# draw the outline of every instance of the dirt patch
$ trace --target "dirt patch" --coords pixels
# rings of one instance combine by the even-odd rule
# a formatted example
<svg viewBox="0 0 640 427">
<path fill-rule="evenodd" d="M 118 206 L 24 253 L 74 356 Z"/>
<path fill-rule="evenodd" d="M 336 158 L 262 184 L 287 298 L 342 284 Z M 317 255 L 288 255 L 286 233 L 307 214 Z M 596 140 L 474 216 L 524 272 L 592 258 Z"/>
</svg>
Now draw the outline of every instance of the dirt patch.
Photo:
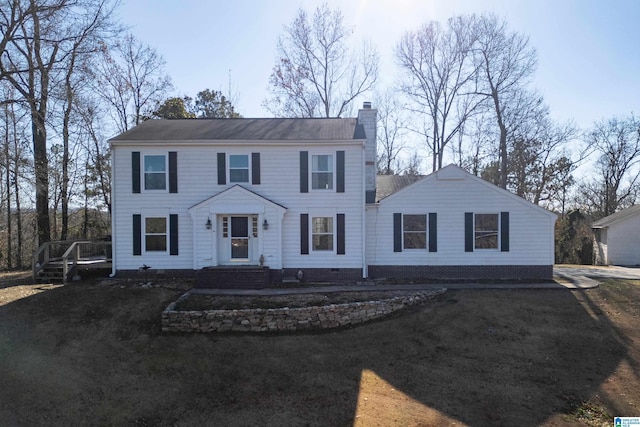
<svg viewBox="0 0 640 427">
<path fill-rule="evenodd" d="M 400 296 L 408 296 L 416 293 L 411 291 L 386 291 L 382 292 L 340 292 L 297 294 L 261 296 L 242 296 L 208 295 L 190 294 L 181 300 L 175 305 L 174 310 L 179 311 L 229 310 L 249 308 L 247 309 L 271 309 L 287 307 L 292 308 L 298 308 L 328 305 L 382 300 Z"/>
<path fill-rule="evenodd" d="M 285 336 L 161 334 L 159 321 L 162 310 L 184 292 L 179 283 L 143 287 L 139 282 L 82 282 L 61 286 L 35 285 L 6 286 L 0 292 L 0 425 L 156 425 L 160 426 L 223 425 L 333 426 L 338 425 L 517 425 L 592 426 L 611 425 L 613 416 L 638 416 L 640 412 L 640 281 L 611 280 L 590 291 L 544 290 L 478 290 L 450 291 L 432 302 L 401 316 L 336 332 L 290 334 Z"/>
</svg>

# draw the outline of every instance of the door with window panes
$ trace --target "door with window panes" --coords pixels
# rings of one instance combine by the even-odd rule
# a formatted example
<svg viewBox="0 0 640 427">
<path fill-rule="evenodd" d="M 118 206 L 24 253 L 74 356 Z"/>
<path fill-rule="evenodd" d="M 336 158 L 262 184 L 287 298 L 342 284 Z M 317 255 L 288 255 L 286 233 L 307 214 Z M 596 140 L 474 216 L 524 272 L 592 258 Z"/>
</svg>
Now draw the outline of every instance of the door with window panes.
<svg viewBox="0 0 640 427">
<path fill-rule="evenodd" d="M 222 231 L 219 243 L 219 252 L 221 256 L 220 264 L 254 264 L 258 261 L 256 255 L 258 239 L 258 217 L 254 215 L 223 215 L 220 219 L 221 224 L 219 229 Z"/>
</svg>

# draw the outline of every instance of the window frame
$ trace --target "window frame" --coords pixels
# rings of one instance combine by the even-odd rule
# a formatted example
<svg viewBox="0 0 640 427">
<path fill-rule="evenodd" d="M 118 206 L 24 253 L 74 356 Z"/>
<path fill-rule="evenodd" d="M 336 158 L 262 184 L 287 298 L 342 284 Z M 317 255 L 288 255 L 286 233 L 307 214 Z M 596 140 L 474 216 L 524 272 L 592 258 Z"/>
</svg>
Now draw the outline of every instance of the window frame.
<svg viewBox="0 0 640 427">
<path fill-rule="evenodd" d="M 313 253 L 317 253 L 334 254 L 336 251 L 337 238 L 336 233 L 336 224 L 337 226 L 335 215 L 328 215 L 316 214 L 309 216 L 310 224 L 309 231 L 310 241 L 310 251 Z M 321 232 L 315 232 L 314 227 L 314 220 L 326 218 L 331 220 L 330 222 L 331 230 L 328 232 L 325 231 Z M 317 249 L 315 245 L 315 241 L 314 236 L 330 236 L 331 247 L 327 249 Z"/>
<path fill-rule="evenodd" d="M 498 212 L 473 212 L 473 250 L 488 251 L 501 251 L 501 214 Z M 496 217 L 496 230 L 489 229 L 483 230 L 477 230 L 477 220 L 480 215 L 488 216 L 490 215 Z M 484 233 L 485 235 L 480 237 L 491 237 L 495 232 L 495 247 L 480 247 L 477 245 L 478 239 L 478 233 Z"/>
<path fill-rule="evenodd" d="M 169 239 L 170 229 L 169 231 L 170 221 L 168 215 L 149 215 L 142 218 L 142 229 L 141 231 L 144 250 L 144 253 L 156 253 L 154 254 L 169 253 Z M 147 237 L 153 237 L 156 236 L 164 236 L 164 250 L 149 250 L 147 247 Z M 160 232 L 147 232 L 147 220 L 151 219 L 163 219 L 165 228 L 164 233 Z"/>
<path fill-rule="evenodd" d="M 329 191 L 336 192 L 336 155 L 333 153 L 315 153 L 309 152 L 309 163 L 310 161 L 309 173 L 310 191 Z M 314 174 L 331 174 L 330 183 L 330 188 L 325 188 L 315 187 L 314 180 Z M 314 170 L 314 157 L 320 157 L 322 156 L 329 157 L 329 161 L 327 164 L 330 166 L 330 170 L 326 171 L 322 170 Z"/>
<path fill-rule="evenodd" d="M 142 153 L 141 166 L 142 171 L 141 176 L 142 183 L 141 187 L 144 192 L 169 192 L 169 164 L 168 153 L 155 153 Z M 146 159 L 149 157 L 164 157 L 164 172 L 155 172 L 153 171 L 147 172 L 146 167 Z M 164 188 L 147 188 L 147 182 L 146 178 L 147 174 L 155 174 L 160 175 L 161 173 L 164 174 Z"/>
<path fill-rule="evenodd" d="M 424 213 L 402 213 L 402 251 L 428 251 L 429 246 L 428 237 L 428 230 L 429 232 L 428 223 L 428 214 Z M 412 216 L 417 217 L 419 216 L 424 218 L 424 230 L 411 230 L 407 231 L 405 228 L 405 217 Z M 406 238 L 406 234 L 419 235 L 424 235 L 424 246 L 420 247 L 412 247 L 410 248 L 406 246 L 407 239 Z"/>
<path fill-rule="evenodd" d="M 230 184 L 252 184 L 252 157 L 251 153 L 245 154 L 247 153 L 236 153 L 232 154 L 227 152 L 227 168 L 226 166 L 227 182 Z M 231 168 L 231 156 L 243 156 L 247 158 L 247 168 L 246 166 L 247 174 L 247 181 L 233 181 L 231 178 L 231 173 L 232 169 L 235 170 L 243 170 L 246 168 Z"/>
</svg>

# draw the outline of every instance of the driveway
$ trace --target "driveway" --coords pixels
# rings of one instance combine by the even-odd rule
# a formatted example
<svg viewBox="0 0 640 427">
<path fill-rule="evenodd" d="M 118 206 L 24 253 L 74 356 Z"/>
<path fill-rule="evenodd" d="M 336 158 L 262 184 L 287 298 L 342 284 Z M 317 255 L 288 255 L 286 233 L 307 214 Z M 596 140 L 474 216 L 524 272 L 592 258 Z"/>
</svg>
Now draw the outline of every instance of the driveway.
<svg viewBox="0 0 640 427">
<path fill-rule="evenodd" d="M 631 279 L 640 280 L 640 268 L 616 266 L 599 266 L 577 265 L 554 265 L 554 274 L 561 276 L 583 276 L 593 278 L 604 278 Z"/>
</svg>

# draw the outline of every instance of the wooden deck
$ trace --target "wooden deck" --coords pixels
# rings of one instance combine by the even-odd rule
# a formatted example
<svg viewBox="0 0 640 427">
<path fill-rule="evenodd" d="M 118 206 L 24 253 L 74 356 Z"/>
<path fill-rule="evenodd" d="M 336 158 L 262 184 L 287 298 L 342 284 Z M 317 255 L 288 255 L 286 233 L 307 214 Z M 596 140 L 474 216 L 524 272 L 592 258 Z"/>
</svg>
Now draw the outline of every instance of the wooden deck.
<svg viewBox="0 0 640 427">
<path fill-rule="evenodd" d="M 33 255 L 33 278 L 37 281 L 51 281 L 66 282 L 76 275 L 81 271 L 101 269 L 110 269 L 112 265 L 111 241 L 53 241 L 43 244 Z"/>
</svg>

